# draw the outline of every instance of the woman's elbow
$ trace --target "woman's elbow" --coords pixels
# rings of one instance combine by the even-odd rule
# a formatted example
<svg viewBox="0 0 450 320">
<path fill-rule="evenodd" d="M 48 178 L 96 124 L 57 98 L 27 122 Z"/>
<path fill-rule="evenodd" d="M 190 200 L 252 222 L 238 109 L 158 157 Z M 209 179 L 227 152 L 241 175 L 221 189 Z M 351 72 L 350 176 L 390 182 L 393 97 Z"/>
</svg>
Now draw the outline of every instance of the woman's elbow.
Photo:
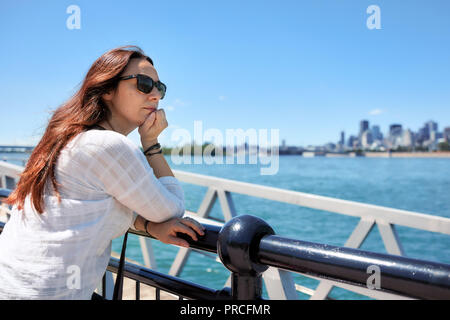
<svg viewBox="0 0 450 320">
<path fill-rule="evenodd" d="M 153 220 L 154 222 L 159 223 L 164 222 L 173 218 L 181 217 L 184 215 L 185 211 L 185 206 L 184 201 L 180 201 L 176 203 L 175 203 L 162 212 L 160 212 L 160 216 Z"/>
<path fill-rule="evenodd" d="M 174 217 L 183 217 L 183 216 L 185 212 L 185 206 L 184 201 L 180 201 L 176 207 L 177 208 L 174 213 Z"/>
</svg>

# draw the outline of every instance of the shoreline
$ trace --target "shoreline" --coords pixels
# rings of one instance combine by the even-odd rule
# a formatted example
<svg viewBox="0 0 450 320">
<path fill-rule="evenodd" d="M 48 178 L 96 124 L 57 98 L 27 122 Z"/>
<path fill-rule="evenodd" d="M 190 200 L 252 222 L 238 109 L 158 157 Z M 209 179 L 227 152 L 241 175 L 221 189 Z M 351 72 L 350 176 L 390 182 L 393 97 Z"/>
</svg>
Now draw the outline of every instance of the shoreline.
<svg viewBox="0 0 450 320">
<path fill-rule="evenodd" d="M 392 153 L 386 152 L 364 152 L 361 156 L 357 156 L 353 154 L 343 155 L 326 154 L 327 157 L 357 157 L 380 158 L 450 158 L 450 152 L 390 152 Z"/>
</svg>

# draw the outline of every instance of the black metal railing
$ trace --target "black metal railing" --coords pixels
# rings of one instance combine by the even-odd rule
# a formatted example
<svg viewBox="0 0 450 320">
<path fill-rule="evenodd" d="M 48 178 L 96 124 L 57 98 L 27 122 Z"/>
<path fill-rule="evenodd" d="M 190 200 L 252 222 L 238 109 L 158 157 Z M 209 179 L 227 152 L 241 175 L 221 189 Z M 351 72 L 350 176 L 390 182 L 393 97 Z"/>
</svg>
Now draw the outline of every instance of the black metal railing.
<svg viewBox="0 0 450 320">
<path fill-rule="evenodd" d="M 144 284 L 156 288 L 156 300 L 160 300 L 160 291 L 168 292 L 177 296 L 181 299 L 210 300 L 231 300 L 231 294 L 228 288 L 217 290 L 202 286 L 198 284 L 152 270 L 148 268 L 127 262 L 124 267 L 124 277 L 136 281 L 136 300 L 140 300 L 140 284 Z M 117 273 L 119 265 L 119 259 L 112 257 L 106 270 Z M 103 297 L 105 297 L 105 291 L 103 291 Z"/>
<path fill-rule="evenodd" d="M 257 300 L 262 299 L 262 273 L 270 266 L 367 288 L 370 267 L 376 267 L 379 272 L 379 282 L 374 290 L 421 299 L 450 299 L 450 265 L 446 264 L 360 250 L 303 241 L 276 236 L 272 228 L 260 218 L 249 215 L 240 215 L 229 221 L 221 227 L 205 224 L 205 234 L 195 241 L 183 234 L 178 235 L 188 242 L 191 248 L 210 252 L 217 253 L 225 267 L 232 272 L 231 287 L 220 290 L 211 289 L 189 281 L 163 274 L 145 267 L 126 262 L 124 269 L 124 276 L 136 281 L 136 299 L 140 298 L 140 283 L 145 284 L 156 288 L 156 295 L 158 299 L 160 290 L 172 293 L 183 299 Z M 119 264 L 118 259 L 111 257 L 107 271 L 116 272 Z M 130 230 L 128 231 L 137 235 L 149 237 L 147 233 Z M 4 224 L 0 223 L 0 232 Z M 105 280 L 102 287 L 105 289 Z"/>
<path fill-rule="evenodd" d="M 250 215 L 242 215 L 234 218 L 221 227 L 203 224 L 206 235 L 198 237 L 198 242 L 183 234 L 178 235 L 189 243 L 191 248 L 218 253 L 223 264 L 232 272 L 231 287 L 219 292 L 193 284 L 188 287 L 179 286 L 175 291 L 176 283 L 182 279 L 160 274 L 145 268 L 133 266 L 135 272 L 145 273 L 147 278 L 158 277 L 169 279 L 174 283 L 167 280 L 164 284 L 153 281 L 150 285 L 192 299 L 226 299 L 249 300 L 262 299 L 262 281 L 261 274 L 270 266 L 367 288 L 371 267 L 375 267 L 380 271 L 378 287 L 373 287 L 374 290 L 421 299 L 450 299 L 450 265 L 446 264 L 360 250 L 303 241 L 276 236 L 272 228 L 261 219 Z M 148 236 L 147 234 L 130 230 L 130 232 L 143 236 Z M 196 285 L 201 293 L 195 294 Z M 143 282 L 145 277 L 136 280 Z M 117 269 L 117 258 L 114 263 Z"/>
</svg>

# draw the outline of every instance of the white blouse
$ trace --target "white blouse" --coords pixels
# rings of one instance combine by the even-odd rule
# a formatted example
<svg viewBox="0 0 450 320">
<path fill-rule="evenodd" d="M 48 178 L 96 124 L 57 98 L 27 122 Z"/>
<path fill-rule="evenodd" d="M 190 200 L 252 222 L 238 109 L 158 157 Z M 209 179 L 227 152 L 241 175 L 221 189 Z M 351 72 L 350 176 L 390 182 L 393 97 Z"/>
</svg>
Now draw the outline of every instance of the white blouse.
<svg viewBox="0 0 450 320">
<path fill-rule="evenodd" d="M 136 213 L 153 222 L 162 222 L 171 218 L 184 216 L 184 193 L 177 179 L 171 176 L 156 178 L 141 150 L 122 134 L 107 130 L 90 130 L 80 134 L 70 141 L 61 152 L 55 168 L 55 175 L 61 197 L 61 204 L 53 194 L 51 184 L 47 183 L 43 215 L 36 212 L 27 196 L 23 210 L 19 210 L 13 205 L 11 216 L 0 236 L 0 299 L 90 299 L 93 292 L 100 282 L 110 259 L 112 239 L 123 235 L 130 227 L 134 227 Z"/>
</svg>

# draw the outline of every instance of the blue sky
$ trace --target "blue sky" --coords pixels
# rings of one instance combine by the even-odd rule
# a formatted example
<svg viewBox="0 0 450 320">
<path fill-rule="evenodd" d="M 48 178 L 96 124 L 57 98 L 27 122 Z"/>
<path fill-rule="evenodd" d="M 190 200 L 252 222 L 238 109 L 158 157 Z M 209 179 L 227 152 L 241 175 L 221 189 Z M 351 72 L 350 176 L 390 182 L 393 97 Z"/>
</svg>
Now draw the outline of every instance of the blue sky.
<svg viewBox="0 0 450 320">
<path fill-rule="evenodd" d="M 0 144 L 36 144 L 42 134 L 52 111 L 72 95 L 95 59 L 108 50 L 121 45 L 138 45 L 153 59 L 160 78 L 168 87 L 167 97 L 159 103 L 165 109 L 170 127 L 161 136 L 161 143 L 172 145 L 171 132 L 177 128 L 183 128 L 193 133 L 194 120 L 202 121 L 204 130 L 215 128 L 225 133 L 225 129 L 279 129 L 280 139 L 286 139 L 287 145 L 321 144 L 338 141 L 341 129 L 348 135 L 357 133 L 360 119 L 367 119 L 371 124 L 379 124 L 384 134 L 391 123 L 399 123 L 415 131 L 430 119 L 438 122 L 440 131 L 450 123 L 450 1 L 353 0 L 279 1 L 171 1 L 16 1 L 0 2 L 0 32 L 2 43 L 0 54 Z M 65 10 L 71 5 L 78 5 L 81 11 L 81 29 L 70 30 L 65 26 L 69 15 Z M 368 30 L 366 22 L 370 16 L 365 9 L 374 4 L 380 7 L 381 29 Z M 138 145 L 139 137 L 136 129 L 128 137 Z"/>
</svg>

